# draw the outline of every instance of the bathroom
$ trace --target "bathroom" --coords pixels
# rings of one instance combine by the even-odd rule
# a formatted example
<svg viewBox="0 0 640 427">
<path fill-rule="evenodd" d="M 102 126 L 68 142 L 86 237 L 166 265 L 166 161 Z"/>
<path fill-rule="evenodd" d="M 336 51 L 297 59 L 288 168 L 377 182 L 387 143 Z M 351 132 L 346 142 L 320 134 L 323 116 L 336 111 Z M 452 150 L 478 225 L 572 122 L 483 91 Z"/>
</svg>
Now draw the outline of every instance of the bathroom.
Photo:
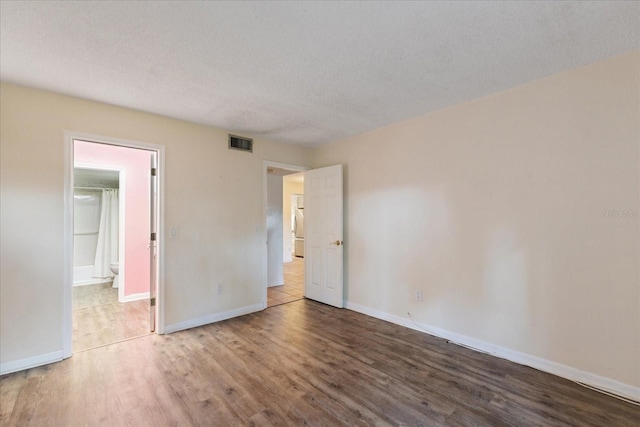
<svg viewBox="0 0 640 427">
<path fill-rule="evenodd" d="M 150 194 L 149 171 L 151 160 L 151 152 L 144 150 L 76 140 L 74 144 L 74 230 L 73 301 L 73 352 L 80 351 L 150 333 L 149 311 L 150 269 L 149 251 L 150 209 Z"/>
<path fill-rule="evenodd" d="M 119 203 L 119 188 L 120 170 L 97 169 L 74 167 L 74 263 L 73 276 L 74 286 L 86 286 L 107 283 L 112 283 L 113 288 L 119 288 L 119 256 L 121 239 L 118 235 L 120 226 L 119 222 L 121 215 Z"/>
</svg>

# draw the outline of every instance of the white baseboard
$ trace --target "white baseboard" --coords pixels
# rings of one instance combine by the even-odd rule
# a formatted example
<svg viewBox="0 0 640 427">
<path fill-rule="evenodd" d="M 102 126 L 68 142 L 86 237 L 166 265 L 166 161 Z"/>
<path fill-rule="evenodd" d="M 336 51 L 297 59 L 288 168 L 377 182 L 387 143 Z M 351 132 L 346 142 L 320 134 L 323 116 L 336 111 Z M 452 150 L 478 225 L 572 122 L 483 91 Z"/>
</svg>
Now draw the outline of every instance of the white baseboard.
<svg viewBox="0 0 640 427">
<path fill-rule="evenodd" d="M 108 283 L 110 283 L 114 280 L 110 278 L 104 279 L 99 279 L 95 279 L 85 280 L 81 281 L 73 282 L 73 287 L 84 286 L 103 284 Z"/>
<path fill-rule="evenodd" d="M 11 373 L 36 367 L 56 362 L 63 360 L 63 351 L 57 351 L 49 353 L 26 358 L 10 362 L 2 363 L 0 365 L 0 375 L 8 374 Z"/>
<path fill-rule="evenodd" d="M 520 364 L 527 366 L 598 389 L 635 401 L 640 402 L 640 388 L 619 382 L 614 380 L 535 356 L 491 344 L 487 342 L 432 326 L 421 324 L 410 319 L 375 310 L 355 303 L 347 302 L 346 308 L 360 313 L 445 339 L 457 344 Z"/>
<path fill-rule="evenodd" d="M 145 293 L 140 293 L 128 295 L 129 296 L 124 296 L 119 302 L 123 303 L 135 301 L 145 299 L 149 299 L 150 297 L 150 293 L 148 292 L 143 292 Z"/>
<path fill-rule="evenodd" d="M 220 313 L 217 313 L 194 319 L 177 323 L 166 325 L 164 329 L 164 333 L 171 333 L 196 327 L 220 321 L 263 310 L 263 304 L 261 303 L 235 309 Z"/>
<path fill-rule="evenodd" d="M 284 285 L 284 279 L 283 281 L 271 284 L 268 284 L 267 287 L 281 286 Z"/>
</svg>

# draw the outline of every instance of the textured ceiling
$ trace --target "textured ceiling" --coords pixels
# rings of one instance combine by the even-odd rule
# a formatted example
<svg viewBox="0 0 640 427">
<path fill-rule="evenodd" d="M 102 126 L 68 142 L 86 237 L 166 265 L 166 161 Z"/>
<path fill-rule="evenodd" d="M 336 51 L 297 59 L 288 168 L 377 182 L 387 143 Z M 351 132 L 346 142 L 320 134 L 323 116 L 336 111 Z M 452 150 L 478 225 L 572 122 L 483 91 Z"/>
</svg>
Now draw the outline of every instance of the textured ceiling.
<svg viewBox="0 0 640 427">
<path fill-rule="evenodd" d="M 531 81 L 544 76 L 586 64 L 640 47 L 640 2 L 523 2 L 194 2 L 110 2 L 4 1 L 0 2 L 0 76 L 2 80 L 224 128 L 232 132 L 305 145 L 317 145 L 353 135 Z"/>
</svg>

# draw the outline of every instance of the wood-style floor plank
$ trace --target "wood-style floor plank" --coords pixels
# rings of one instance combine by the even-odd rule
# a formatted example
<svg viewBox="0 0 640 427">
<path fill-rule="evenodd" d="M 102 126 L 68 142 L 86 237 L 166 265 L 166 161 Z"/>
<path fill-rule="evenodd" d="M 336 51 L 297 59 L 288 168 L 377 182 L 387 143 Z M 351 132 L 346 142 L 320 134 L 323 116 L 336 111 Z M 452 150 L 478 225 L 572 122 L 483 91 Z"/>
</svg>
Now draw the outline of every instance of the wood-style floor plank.
<svg viewBox="0 0 640 427">
<path fill-rule="evenodd" d="M 452 344 L 444 340 L 350 311 L 337 309 L 307 300 L 301 300 L 230 320 L 164 336 L 150 335 L 78 353 L 63 362 L 0 377 L 0 424 L 4 426 L 79 425 L 183 426 L 290 425 L 333 426 L 466 426 L 479 425 L 502 426 L 638 426 L 640 419 L 640 408 L 551 375 Z"/>
<path fill-rule="evenodd" d="M 79 352 L 96 347 L 114 343 L 150 333 L 149 299 L 145 299 L 123 303 L 118 302 L 118 288 L 111 288 L 111 283 L 74 287 L 73 291 L 73 352 Z"/>
</svg>

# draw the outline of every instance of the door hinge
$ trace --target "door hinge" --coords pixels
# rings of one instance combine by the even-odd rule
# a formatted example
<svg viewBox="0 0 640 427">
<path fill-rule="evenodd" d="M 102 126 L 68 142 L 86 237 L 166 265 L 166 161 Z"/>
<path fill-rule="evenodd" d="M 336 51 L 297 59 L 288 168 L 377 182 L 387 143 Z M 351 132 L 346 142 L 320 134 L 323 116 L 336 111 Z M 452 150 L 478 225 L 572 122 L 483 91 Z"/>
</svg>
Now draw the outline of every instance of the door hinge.
<svg viewBox="0 0 640 427">
<path fill-rule="evenodd" d="M 155 298 L 150 298 L 150 305 L 151 307 L 155 307 L 156 303 L 156 298 L 154 297 Z"/>
<path fill-rule="evenodd" d="M 156 168 L 151 168 L 151 176 L 156 176 L 157 171 Z"/>
<path fill-rule="evenodd" d="M 152 241 L 156 241 L 156 234 L 157 233 L 153 232 L 150 235 L 150 240 Z"/>
</svg>

